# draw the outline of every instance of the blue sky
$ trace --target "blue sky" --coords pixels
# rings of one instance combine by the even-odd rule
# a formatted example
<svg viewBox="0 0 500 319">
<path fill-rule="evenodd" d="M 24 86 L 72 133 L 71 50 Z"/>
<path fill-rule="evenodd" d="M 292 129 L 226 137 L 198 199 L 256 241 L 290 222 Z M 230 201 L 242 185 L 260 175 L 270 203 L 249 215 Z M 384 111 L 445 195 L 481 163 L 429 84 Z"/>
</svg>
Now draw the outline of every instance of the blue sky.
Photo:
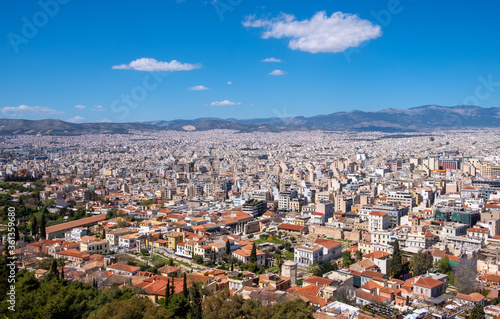
<svg viewBox="0 0 500 319">
<path fill-rule="evenodd" d="M 435 1 L 348 1 L 293 1 L 221 0 L 217 2 L 194 0 L 107 1 L 43 0 L 36 2 L 5 0 L 0 5 L 0 118 L 55 118 L 77 122 L 113 121 L 124 122 L 206 117 L 237 118 L 308 116 L 358 109 L 374 111 L 386 108 L 406 108 L 429 104 L 445 105 L 476 104 L 485 107 L 500 107 L 500 24 L 498 17 L 500 6 L 496 1 L 454 1 L 452 5 Z M 262 62 L 271 57 L 281 62 Z"/>
</svg>

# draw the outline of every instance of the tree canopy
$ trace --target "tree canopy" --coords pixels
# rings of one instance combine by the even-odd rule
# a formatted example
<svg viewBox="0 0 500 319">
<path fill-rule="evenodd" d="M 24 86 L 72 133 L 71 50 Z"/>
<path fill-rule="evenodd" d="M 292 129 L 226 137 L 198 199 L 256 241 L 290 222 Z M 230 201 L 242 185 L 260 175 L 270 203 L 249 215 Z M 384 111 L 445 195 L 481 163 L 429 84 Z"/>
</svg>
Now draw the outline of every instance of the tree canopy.
<svg viewBox="0 0 500 319">
<path fill-rule="evenodd" d="M 402 253 L 401 253 L 398 240 L 396 239 L 394 243 L 394 247 L 391 261 L 389 266 L 388 273 L 391 277 L 400 277 L 403 272 L 403 266 Z"/>
<path fill-rule="evenodd" d="M 426 273 L 432 266 L 432 263 L 433 259 L 430 253 L 426 252 L 427 251 L 420 250 L 417 254 L 413 255 L 410 261 L 410 266 L 413 272 L 413 276 L 419 276 Z"/>
</svg>

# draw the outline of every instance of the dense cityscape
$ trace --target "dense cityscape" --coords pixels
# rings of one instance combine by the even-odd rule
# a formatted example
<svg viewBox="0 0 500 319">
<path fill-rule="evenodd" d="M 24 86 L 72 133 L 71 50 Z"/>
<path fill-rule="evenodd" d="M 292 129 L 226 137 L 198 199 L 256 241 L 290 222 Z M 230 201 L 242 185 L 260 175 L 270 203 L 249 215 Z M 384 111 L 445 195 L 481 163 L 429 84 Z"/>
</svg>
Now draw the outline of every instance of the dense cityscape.
<svg viewBox="0 0 500 319">
<path fill-rule="evenodd" d="M 499 3 L 491 0 L 446 2 L 426 0 L 317 0 L 313 1 L 217 0 L 85 1 L 79 0 L 0 1 L 0 319 L 500 319 L 500 42 Z"/>
<path fill-rule="evenodd" d="M 5 252 L 11 246 L 10 256 L 2 261 L 2 280 L 8 281 L 11 259 L 15 260 L 16 284 L 2 286 L 3 308 L 9 308 L 9 291 L 13 290 L 17 297 L 15 318 L 55 316 L 51 299 L 41 289 L 73 289 L 69 303 L 59 316 L 103 318 L 119 311 L 141 311 L 152 316 L 227 318 L 262 316 L 272 318 L 334 317 L 391 318 L 402 315 L 406 318 L 468 316 L 479 310 L 491 317 L 499 316 L 500 277 L 498 255 L 500 248 L 500 135 L 490 130 L 428 132 L 424 133 L 324 132 L 241 133 L 227 130 L 212 130 L 203 132 L 134 132 L 122 135 L 93 135 L 73 137 L 24 135 L 0 137 L 1 160 L 0 164 L 3 238 Z M 81 298 L 89 298 L 85 305 L 70 304 Z M 130 298 L 141 300 L 130 304 Z"/>
</svg>

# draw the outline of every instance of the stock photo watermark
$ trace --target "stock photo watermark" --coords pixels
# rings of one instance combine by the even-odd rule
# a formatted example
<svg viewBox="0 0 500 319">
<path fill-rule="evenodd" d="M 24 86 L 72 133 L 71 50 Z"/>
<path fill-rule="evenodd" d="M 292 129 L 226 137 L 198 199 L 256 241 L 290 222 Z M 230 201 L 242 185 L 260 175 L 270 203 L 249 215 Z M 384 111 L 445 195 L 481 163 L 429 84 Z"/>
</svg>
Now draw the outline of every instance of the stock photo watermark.
<svg viewBox="0 0 500 319">
<path fill-rule="evenodd" d="M 231 12 L 244 1 L 242 0 L 212 0 L 212 4 L 221 22 L 224 21 L 224 16 L 226 12 Z"/>
<path fill-rule="evenodd" d="M 152 72 L 148 72 L 143 78 L 141 84 L 134 86 L 128 93 L 120 94 L 122 95 L 111 103 L 111 110 L 115 113 L 119 113 L 118 118 L 123 121 L 130 115 L 130 111 L 135 109 L 139 107 L 140 103 L 146 100 L 150 92 L 156 89 L 164 80 L 168 73 Z"/>
<path fill-rule="evenodd" d="M 492 94 L 496 91 L 496 88 L 500 88 L 500 82 L 495 82 L 493 79 L 493 75 L 489 74 L 486 78 L 482 75 L 477 78 L 479 83 L 474 90 L 474 94 L 469 96 L 464 99 L 463 105 L 473 105 L 480 106 L 481 101 L 484 101 L 490 98 Z"/>
<path fill-rule="evenodd" d="M 486 76 L 481 75 L 477 77 L 477 81 L 479 82 L 474 89 L 474 93 L 468 96 L 459 104 L 464 105 L 477 106 L 481 106 L 481 104 L 492 96 L 500 86 L 500 82 L 492 80 L 494 75 L 490 74 Z M 448 123 L 452 127 L 461 127 L 463 124 L 463 120 L 461 115 L 457 113 L 447 113 L 443 113 L 443 120 Z"/>
<path fill-rule="evenodd" d="M 281 112 L 279 109 L 275 108 L 273 109 L 273 113 L 278 117 L 280 121 L 284 123 L 286 125 L 292 124 L 295 120 L 296 115 L 288 113 L 287 108 L 288 107 L 283 107 Z"/>
<path fill-rule="evenodd" d="M 404 8 L 400 0 L 389 0 L 385 8 L 377 11 L 371 9 L 370 14 L 375 21 L 382 27 L 385 28 L 390 25 L 392 21 L 394 16 L 401 14 L 403 12 Z M 357 47 L 352 47 L 343 52 L 347 63 L 352 63 L 352 55 L 361 53 L 363 48 L 367 46 L 367 41 Z M 412 0 L 405 0 L 405 2 L 412 2 Z"/>
<path fill-rule="evenodd" d="M 62 5 L 66 5 L 71 0 L 41 0 L 37 2 L 40 9 L 37 11 L 29 18 L 24 15 L 21 19 L 22 25 L 20 33 L 9 32 L 7 36 L 10 45 L 15 53 L 19 53 L 21 45 L 25 45 L 29 43 L 29 41 L 38 35 L 40 29 L 44 27 L 49 23 L 50 19 L 54 18 L 59 12 Z"/>
<path fill-rule="evenodd" d="M 16 247 L 15 228 L 16 211 L 14 207 L 8 207 L 8 218 L 7 241 L 3 244 L 7 245 L 7 265 L 8 271 L 7 282 L 8 286 L 7 297 L 6 299 L 9 304 L 8 309 L 15 312 L 16 306 L 16 289 L 15 285 L 16 279 L 16 258 L 13 253 Z"/>
</svg>

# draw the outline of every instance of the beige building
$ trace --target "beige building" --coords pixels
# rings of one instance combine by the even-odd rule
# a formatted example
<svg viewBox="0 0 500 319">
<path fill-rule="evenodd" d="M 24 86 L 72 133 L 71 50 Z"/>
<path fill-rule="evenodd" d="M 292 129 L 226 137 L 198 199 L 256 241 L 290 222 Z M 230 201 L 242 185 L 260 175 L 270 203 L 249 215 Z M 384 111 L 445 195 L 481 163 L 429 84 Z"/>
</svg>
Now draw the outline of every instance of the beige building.
<svg viewBox="0 0 500 319">
<path fill-rule="evenodd" d="M 109 243 L 105 240 L 100 240 L 96 238 L 95 240 L 91 240 L 83 241 L 80 242 L 80 251 L 82 252 L 87 251 L 91 253 L 95 253 L 106 254 L 110 252 L 109 249 Z"/>
</svg>

